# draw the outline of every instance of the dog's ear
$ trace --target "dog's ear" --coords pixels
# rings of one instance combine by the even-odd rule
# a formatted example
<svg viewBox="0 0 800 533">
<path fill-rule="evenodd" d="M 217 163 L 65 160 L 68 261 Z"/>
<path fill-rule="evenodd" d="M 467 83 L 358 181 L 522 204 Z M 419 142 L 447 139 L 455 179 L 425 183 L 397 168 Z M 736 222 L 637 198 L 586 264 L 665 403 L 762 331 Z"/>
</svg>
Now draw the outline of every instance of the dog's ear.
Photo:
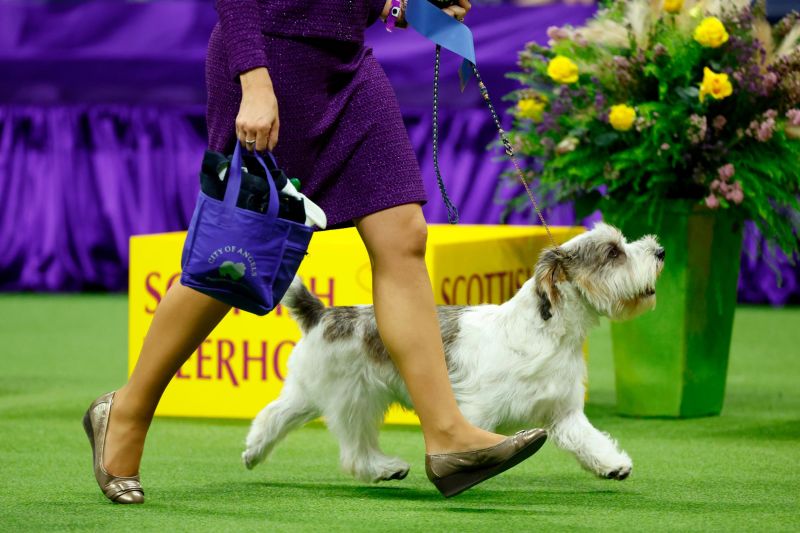
<svg viewBox="0 0 800 533">
<path fill-rule="evenodd" d="M 567 255 L 561 248 L 548 248 L 542 252 L 535 269 L 535 288 L 539 301 L 539 311 L 542 318 L 545 321 L 552 317 L 552 310 L 559 304 L 560 298 L 560 293 L 556 284 L 567 280 L 567 273 L 566 269 Z"/>
</svg>

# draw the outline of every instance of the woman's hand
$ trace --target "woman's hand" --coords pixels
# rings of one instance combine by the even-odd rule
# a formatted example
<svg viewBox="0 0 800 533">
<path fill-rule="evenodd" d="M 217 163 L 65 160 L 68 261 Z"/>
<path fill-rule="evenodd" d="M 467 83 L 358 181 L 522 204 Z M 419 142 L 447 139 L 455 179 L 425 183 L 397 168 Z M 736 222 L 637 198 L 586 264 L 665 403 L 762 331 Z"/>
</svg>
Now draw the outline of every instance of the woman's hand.
<svg viewBox="0 0 800 533">
<path fill-rule="evenodd" d="M 458 0 L 458 3 L 443 9 L 444 12 L 462 22 L 467 13 L 471 8 L 471 3 L 467 0 Z"/>
<path fill-rule="evenodd" d="M 459 0 L 456 4 L 443 8 L 442 11 L 458 20 L 463 22 L 464 18 L 469 10 L 471 9 L 471 3 L 467 0 Z M 390 11 L 392 2 L 390 0 L 386 0 L 383 11 L 380 16 L 381 20 L 385 21 Z M 403 10 L 398 21 L 400 23 L 397 27 L 405 28 L 405 10 Z"/>
<path fill-rule="evenodd" d="M 242 97 L 239 112 L 236 118 L 236 136 L 245 148 L 252 152 L 254 148 L 260 152 L 267 149 L 272 151 L 277 143 L 279 131 L 278 106 L 272 83 L 266 68 L 260 67 L 245 72 L 240 75 L 240 79 L 242 90 Z M 248 140 L 256 140 L 255 144 L 244 142 Z"/>
</svg>

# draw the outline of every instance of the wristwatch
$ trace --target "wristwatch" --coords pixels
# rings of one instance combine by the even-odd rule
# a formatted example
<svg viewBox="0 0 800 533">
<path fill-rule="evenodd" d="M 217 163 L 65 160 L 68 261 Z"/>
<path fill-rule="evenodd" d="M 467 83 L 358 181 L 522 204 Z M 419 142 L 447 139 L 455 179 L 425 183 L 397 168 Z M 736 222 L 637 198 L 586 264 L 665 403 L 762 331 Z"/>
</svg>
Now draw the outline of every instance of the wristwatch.
<svg viewBox="0 0 800 533">
<path fill-rule="evenodd" d="M 395 27 L 404 28 L 407 26 L 407 22 L 400 16 L 403 14 L 405 7 L 405 0 L 392 0 L 390 11 L 385 22 L 387 31 L 391 32 Z"/>
</svg>

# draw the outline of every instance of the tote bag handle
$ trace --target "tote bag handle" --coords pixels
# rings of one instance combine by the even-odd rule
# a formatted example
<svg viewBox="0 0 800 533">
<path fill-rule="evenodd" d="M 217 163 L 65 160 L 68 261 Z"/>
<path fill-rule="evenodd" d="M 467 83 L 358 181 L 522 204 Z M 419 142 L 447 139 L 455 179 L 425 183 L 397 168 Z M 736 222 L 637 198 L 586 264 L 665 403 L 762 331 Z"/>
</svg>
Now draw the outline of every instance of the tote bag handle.
<svg viewBox="0 0 800 533">
<path fill-rule="evenodd" d="M 242 178 L 241 174 L 242 170 L 242 165 L 241 142 L 237 140 L 231 162 L 229 174 L 228 182 L 223 200 L 223 204 L 228 212 L 233 213 L 235 209 L 241 185 Z M 277 189 L 272 179 L 268 178 L 266 179 L 269 190 L 269 203 L 265 215 L 266 219 L 272 222 L 277 218 L 279 203 Z M 270 177 L 268 167 L 258 152 L 254 151 L 254 155 Z M 271 152 L 267 152 L 270 160 L 276 168 L 277 166 L 275 159 Z"/>
</svg>

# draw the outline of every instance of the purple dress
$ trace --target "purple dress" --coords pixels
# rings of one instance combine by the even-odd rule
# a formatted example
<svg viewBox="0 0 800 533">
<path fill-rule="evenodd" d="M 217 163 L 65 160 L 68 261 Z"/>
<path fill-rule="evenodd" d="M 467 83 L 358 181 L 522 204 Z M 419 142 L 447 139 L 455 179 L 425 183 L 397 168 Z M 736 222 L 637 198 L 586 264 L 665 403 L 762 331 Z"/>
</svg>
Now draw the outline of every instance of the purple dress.
<svg viewBox="0 0 800 533">
<path fill-rule="evenodd" d="M 328 218 L 328 228 L 352 226 L 352 219 L 401 204 L 427 201 L 419 167 L 403 122 L 396 96 L 384 71 L 363 41 L 364 28 L 377 20 L 385 0 L 215 0 L 220 20 L 211 33 L 206 61 L 208 149 L 230 154 L 235 146 L 235 122 L 241 99 L 239 73 L 264 65 L 270 74 L 278 104 L 280 127 L 278 143 L 273 152 L 279 164 L 288 174 L 301 180 L 303 192 L 322 207 Z"/>
</svg>

